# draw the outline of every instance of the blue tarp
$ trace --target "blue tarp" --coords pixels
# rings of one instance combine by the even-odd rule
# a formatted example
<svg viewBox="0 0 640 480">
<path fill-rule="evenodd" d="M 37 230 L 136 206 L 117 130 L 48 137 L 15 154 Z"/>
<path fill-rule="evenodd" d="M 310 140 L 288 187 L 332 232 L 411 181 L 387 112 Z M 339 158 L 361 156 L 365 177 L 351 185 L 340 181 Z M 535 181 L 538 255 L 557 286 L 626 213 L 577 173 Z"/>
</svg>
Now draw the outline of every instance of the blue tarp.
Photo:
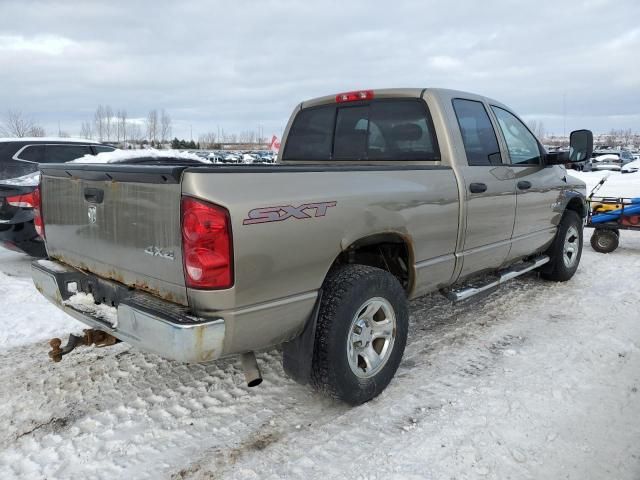
<svg viewBox="0 0 640 480">
<path fill-rule="evenodd" d="M 617 221 L 624 209 L 616 209 L 608 212 L 595 215 L 593 215 L 590 222 L 594 224 L 599 223 L 603 223 L 611 221 Z M 625 216 L 630 215 L 640 215 L 640 198 L 634 198 L 629 200 L 631 205 L 625 205 L 624 212 Z"/>
</svg>

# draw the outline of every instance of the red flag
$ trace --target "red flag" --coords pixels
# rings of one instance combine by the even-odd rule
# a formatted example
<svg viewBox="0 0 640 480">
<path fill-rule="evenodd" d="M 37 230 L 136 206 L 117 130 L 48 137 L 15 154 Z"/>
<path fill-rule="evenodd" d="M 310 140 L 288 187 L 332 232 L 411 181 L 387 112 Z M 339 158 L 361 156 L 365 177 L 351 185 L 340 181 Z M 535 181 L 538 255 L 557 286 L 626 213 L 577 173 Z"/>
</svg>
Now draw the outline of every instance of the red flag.
<svg viewBox="0 0 640 480">
<path fill-rule="evenodd" d="M 276 152 L 278 152 L 280 147 L 280 142 L 277 136 L 273 134 L 270 146 L 270 150 Z"/>
</svg>

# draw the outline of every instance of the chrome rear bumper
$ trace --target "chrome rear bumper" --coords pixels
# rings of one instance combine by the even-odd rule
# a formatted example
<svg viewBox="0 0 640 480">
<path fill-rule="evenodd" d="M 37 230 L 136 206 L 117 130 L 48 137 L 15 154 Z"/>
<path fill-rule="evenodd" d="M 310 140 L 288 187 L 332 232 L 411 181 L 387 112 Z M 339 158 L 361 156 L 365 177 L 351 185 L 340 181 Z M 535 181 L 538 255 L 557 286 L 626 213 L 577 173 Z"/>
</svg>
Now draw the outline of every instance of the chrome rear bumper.
<svg viewBox="0 0 640 480">
<path fill-rule="evenodd" d="M 61 309 L 84 324 L 108 333 L 123 341 L 146 351 L 156 353 L 162 357 L 183 362 L 194 363 L 207 362 L 218 358 L 222 355 L 225 333 L 225 322 L 222 318 L 204 319 L 191 316 L 185 307 L 165 301 L 143 292 L 131 290 L 120 284 L 102 279 L 67 266 L 59 262 L 48 260 L 37 260 L 32 263 L 32 278 L 37 289 L 49 300 Z M 69 300 L 75 292 L 100 292 L 97 298 L 106 300 L 107 305 L 116 304 L 117 319 L 112 323 L 83 309 L 76 308 Z"/>
</svg>

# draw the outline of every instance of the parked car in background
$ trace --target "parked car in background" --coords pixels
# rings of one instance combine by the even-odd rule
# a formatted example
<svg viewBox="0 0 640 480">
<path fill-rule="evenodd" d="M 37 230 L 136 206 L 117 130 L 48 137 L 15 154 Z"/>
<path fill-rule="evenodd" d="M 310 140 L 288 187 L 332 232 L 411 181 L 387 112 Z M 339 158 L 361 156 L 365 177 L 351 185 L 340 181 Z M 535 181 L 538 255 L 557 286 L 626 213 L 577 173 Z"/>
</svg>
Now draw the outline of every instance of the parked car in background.
<svg viewBox="0 0 640 480">
<path fill-rule="evenodd" d="M 634 160 L 633 155 L 628 150 L 622 149 L 600 149 L 594 151 L 591 160 L 592 170 L 607 170 L 620 171 L 624 165 Z"/>
<path fill-rule="evenodd" d="M 44 245 L 34 226 L 34 210 L 37 204 L 38 165 L 42 163 L 63 163 L 83 156 L 114 151 L 114 147 L 88 140 L 81 139 L 34 137 L 36 138 L 0 138 L 0 245 L 6 248 L 21 251 L 36 257 L 46 256 Z"/>
<path fill-rule="evenodd" d="M 628 163 L 621 168 L 621 173 L 634 173 L 639 171 L 640 169 L 640 159 L 639 159 Z"/>
<path fill-rule="evenodd" d="M 606 149 L 604 150 L 600 150 L 594 151 L 590 160 L 592 170 L 597 170 L 595 171 L 604 170 L 619 171 L 622 165 L 620 150 Z"/>
</svg>

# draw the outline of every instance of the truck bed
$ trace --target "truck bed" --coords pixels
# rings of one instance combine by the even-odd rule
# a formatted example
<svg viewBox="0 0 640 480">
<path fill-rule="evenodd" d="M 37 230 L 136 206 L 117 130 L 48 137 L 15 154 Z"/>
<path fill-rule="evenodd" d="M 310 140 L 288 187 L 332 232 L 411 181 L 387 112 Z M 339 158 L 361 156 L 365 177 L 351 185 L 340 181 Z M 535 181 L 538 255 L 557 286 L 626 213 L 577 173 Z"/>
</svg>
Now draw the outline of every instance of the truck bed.
<svg viewBox="0 0 640 480">
<path fill-rule="evenodd" d="M 413 297 L 448 282 L 454 270 L 459 208 L 457 183 L 452 168 L 436 165 L 370 165 L 188 166 L 76 165 L 43 165 L 42 191 L 47 248 L 50 257 L 65 264 L 152 294 L 169 301 L 190 307 L 194 314 L 204 317 L 227 313 L 235 318 L 227 337 L 241 339 L 232 349 L 248 348 L 260 344 L 275 344 L 298 332 L 313 307 L 317 292 L 334 260 L 354 242 L 364 237 L 400 232 L 412 247 L 410 268 L 422 290 L 413 289 L 410 293 Z M 195 197 L 228 209 L 231 219 L 233 243 L 234 285 L 225 290 L 202 290 L 185 287 L 181 246 L 180 199 L 185 196 Z M 255 324 L 267 315 L 281 315 L 286 310 L 287 316 L 280 319 L 276 330 Z M 103 192 L 102 202 L 95 204 L 91 195 Z M 305 206 L 319 204 L 326 207 L 304 210 Z M 89 207 L 95 207 L 93 224 Z M 273 208 L 279 212 L 274 219 Z"/>
</svg>

